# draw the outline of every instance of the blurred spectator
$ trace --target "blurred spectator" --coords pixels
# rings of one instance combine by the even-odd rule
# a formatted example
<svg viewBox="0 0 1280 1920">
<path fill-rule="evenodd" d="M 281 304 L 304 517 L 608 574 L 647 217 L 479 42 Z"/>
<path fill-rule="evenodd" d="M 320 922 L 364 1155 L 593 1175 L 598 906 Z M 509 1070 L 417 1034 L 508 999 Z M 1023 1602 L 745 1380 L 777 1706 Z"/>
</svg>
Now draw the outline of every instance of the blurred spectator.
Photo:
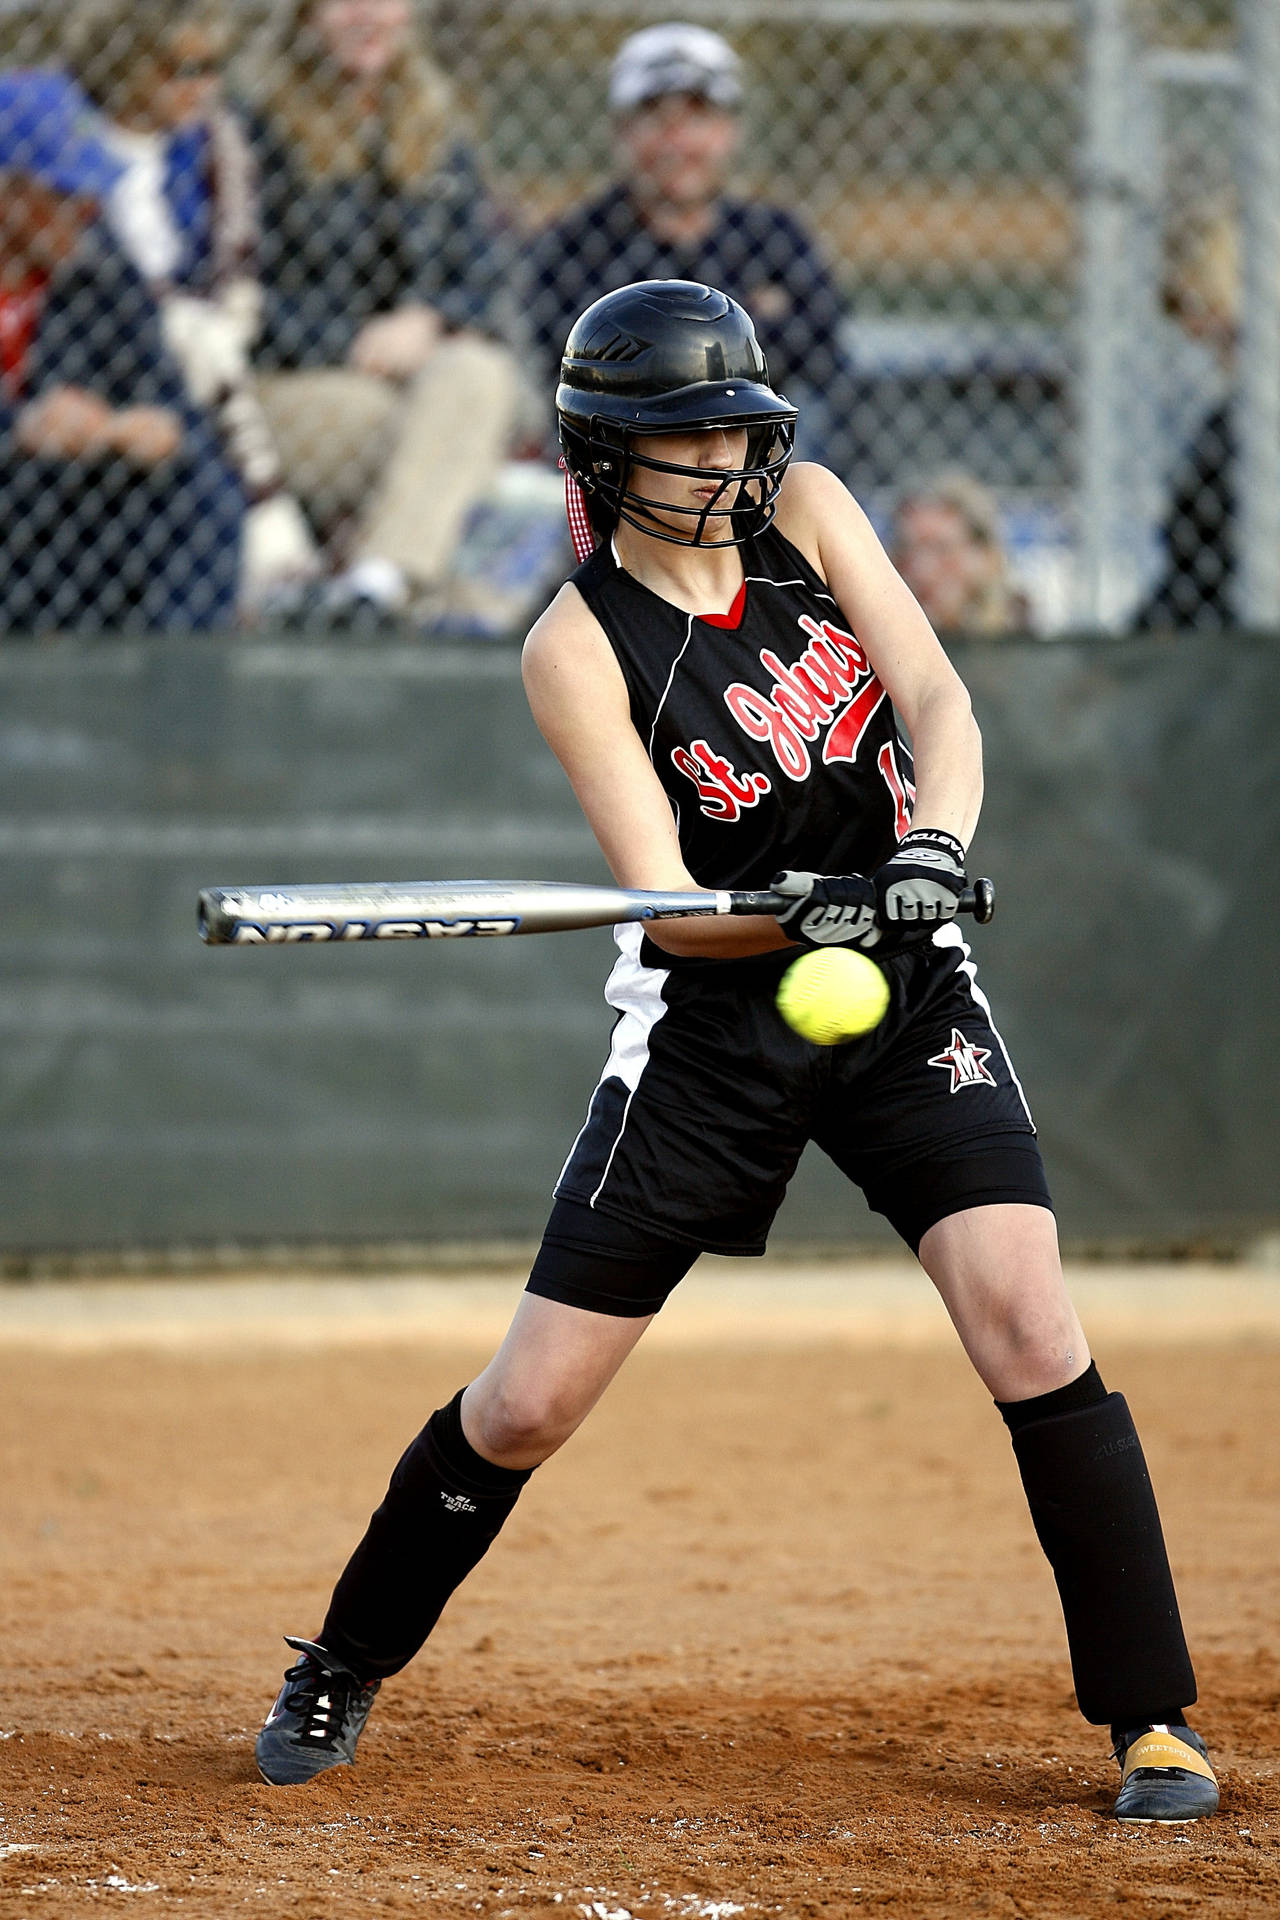
<svg viewBox="0 0 1280 1920">
<path fill-rule="evenodd" d="M 908 488 L 899 495 L 894 511 L 889 547 L 895 565 L 939 635 L 988 635 L 1028 632 L 1031 624 L 1027 597 L 1011 584 L 1002 535 L 998 503 L 992 493 L 976 479 L 961 471 L 950 471 Z"/>
<path fill-rule="evenodd" d="M 248 354 L 259 327 L 261 299 L 256 273 L 258 222 L 253 162 L 245 135 L 221 97 L 220 77 L 226 41 L 218 13 L 203 0 L 175 6 L 171 0 L 103 0 L 73 36 L 72 66 L 77 79 L 104 115 L 103 138 L 123 170 L 104 205 L 108 224 L 149 284 L 160 306 L 167 344 L 183 369 L 192 400 L 210 411 L 253 505 L 246 519 L 241 601 L 252 610 L 279 587 L 317 573 L 317 556 L 302 510 L 285 488 L 282 464 L 251 382 Z"/>
<path fill-rule="evenodd" d="M 840 342 L 842 313 L 839 292 L 812 238 L 793 212 L 731 196 L 727 189 L 741 144 L 743 84 L 738 56 L 722 37 L 700 26 L 668 23 L 641 30 L 624 41 L 613 62 L 609 90 L 618 178 L 607 190 L 569 212 L 534 241 L 528 261 L 528 314 L 544 390 L 552 393 L 565 340 L 576 317 L 598 297 L 623 285 L 647 279 L 678 279 L 710 283 L 741 302 L 753 318 L 774 385 L 800 407 L 799 444 L 803 456 L 822 460 L 849 478 L 855 465 L 853 378 Z"/>
<path fill-rule="evenodd" d="M 265 310 L 259 390 L 291 480 L 317 522 L 349 563 L 330 600 L 428 612 L 440 593 L 467 512 L 491 487 L 508 442 L 516 395 L 515 361 L 499 341 L 504 259 L 472 151 L 460 133 L 449 84 L 420 38 L 411 0 L 288 0 L 281 10 L 254 121 L 263 197 Z"/>
<path fill-rule="evenodd" d="M 1235 623 L 1234 589 L 1235 441 L 1231 385 L 1241 302 L 1241 269 L 1238 221 L 1232 208 L 1217 204 L 1203 207 L 1173 230 L 1167 250 L 1163 289 L 1163 307 L 1189 337 L 1209 350 L 1221 375 L 1224 392 L 1208 410 L 1182 454 L 1171 478 L 1169 505 L 1161 529 L 1164 556 L 1162 576 L 1132 622 L 1137 629 L 1223 629 Z"/>
<path fill-rule="evenodd" d="M 15 632 L 129 627 L 191 631 L 225 624 L 232 617 L 239 567 L 243 496 L 203 416 L 191 405 L 177 367 L 165 350 L 158 311 L 144 281 L 98 221 L 101 204 L 122 177 L 82 94 L 71 82 L 52 72 L 10 71 L 0 75 L 0 625 Z"/>
</svg>

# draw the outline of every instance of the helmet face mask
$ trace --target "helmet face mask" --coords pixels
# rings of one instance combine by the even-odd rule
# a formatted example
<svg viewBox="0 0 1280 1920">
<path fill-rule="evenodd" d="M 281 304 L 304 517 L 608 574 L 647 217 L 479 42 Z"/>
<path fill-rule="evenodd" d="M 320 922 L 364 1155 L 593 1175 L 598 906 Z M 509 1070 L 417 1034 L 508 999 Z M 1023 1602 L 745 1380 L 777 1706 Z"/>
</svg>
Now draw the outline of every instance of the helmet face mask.
<svg viewBox="0 0 1280 1920">
<path fill-rule="evenodd" d="M 637 434 L 619 449 L 606 438 L 593 439 L 594 495 L 610 517 L 610 532 L 621 521 L 652 537 L 676 544 L 714 548 L 739 545 L 753 537 L 772 519 L 781 482 L 792 453 L 793 430 L 789 423 L 771 421 L 748 429 L 745 463 L 737 469 L 710 468 L 657 459 L 642 450 L 647 435 Z M 667 475 L 717 486 L 713 497 L 701 505 L 683 505 L 645 493 L 644 473 Z M 729 420 L 685 431 L 731 430 L 739 423 Z"/>
<path fill-rule="evenodd" d="M 766 365 L 747 314 L 719 291 L 689 282 L 640 282 L 603 297 L 583 314 L 570 333 L 555 402 L 566 466 L 580 486 L 594 532 L 608 539 L 621 520 L 652 537 L 675 544 L 721 547 L 743 544 L 769 524 L 793 446 L 796 410 L 769 386 Z M 748 431 L 744 466 L 729 471 L 654 459 L 641 450 L 646 436 L 742 429 Z M 694 507 L 648 496 L 635 481 L 645 471 L 718 484 L 714 497 Z"/>
</svg>

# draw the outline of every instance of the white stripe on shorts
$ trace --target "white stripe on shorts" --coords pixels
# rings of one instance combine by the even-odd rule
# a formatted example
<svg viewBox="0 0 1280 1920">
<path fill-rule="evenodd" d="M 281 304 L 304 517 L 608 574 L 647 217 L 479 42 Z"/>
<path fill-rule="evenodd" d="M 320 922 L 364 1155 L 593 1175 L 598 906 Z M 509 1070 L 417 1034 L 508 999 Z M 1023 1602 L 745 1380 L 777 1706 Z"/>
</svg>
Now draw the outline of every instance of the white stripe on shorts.
<svg viewBox="0 0 1280 1920">
<path fill-rule="evenodd" d="M 588 1115 L 571 1148 L 560 1174 L 562 1179 L 587 1128 L 596 1091 L 609 1078 L 619 1079 L 629 1088 L 621 1122 L 600 1181 L 588 1202 L 593 1206 L 606 1181 L 625 1128 L 631 1104 L 649 1056 L 649 1035 L 667 1009 L 662 994 L 668 971 L 642 966 L 639 955 L 645 928 L 639 923 L 622 923 L 613 928 L 620 955 L 604 987 L 605 1000 L 620 1016 L 613 1030 L 609 1055 L 588 1106 Z"/>
<path fill-rule="evenodd" d="M 971 950 L 955 922 L 949 922 L 937 929 L 932 938 L 932 944 L 937 947 L 959 947 L 963 956 L 958 969 L 968 980 L 971 997 L 982 1012 L 998 1043 L 1013 1083 L 1018 1093 L 1033 1133 L 1037 1131 L 1024 1090 L 1016 1072 L 1004 1040 L 994 1022 L 989 1001 L 976 981 L 976 964 L 973 960 Z"/>
</svg>

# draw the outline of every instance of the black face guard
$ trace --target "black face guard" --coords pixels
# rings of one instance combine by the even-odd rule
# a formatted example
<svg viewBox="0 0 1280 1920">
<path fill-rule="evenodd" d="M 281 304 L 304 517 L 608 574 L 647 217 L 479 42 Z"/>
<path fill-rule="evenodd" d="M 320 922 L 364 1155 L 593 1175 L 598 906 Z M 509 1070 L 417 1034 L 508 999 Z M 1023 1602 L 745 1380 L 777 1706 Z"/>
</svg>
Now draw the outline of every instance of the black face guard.
<svg viewBox="0 0 1280 1920">
<path fill-rule="evenodd" d="M 615 510 L 615 524 L 623 521 L 645 534 L 672 544 L 710 549 L 740 546 L 763 530 L 775 516 L 777 497 L 794 448 L 794 422 L 774 419 L 748 430 L 748 465 L 728 472 L 660 461 L 593 436 L 591 466 L 599 496 Z M 629 489 L 635 469 L 675 475 L 705 484 L 720 478 L 715 494 L 703 507 L 687 507 L 650 499 Z M 654 519 L 644 517 L 646 509 L 651 515 L 674 515 L 694 522 L 691 532 L 666 530 Z M 727 538 L 706 539 L 708 520 L 727 515 L 733 531 Z M 743 423 L 731 419 L 719 422 L 700 422 L 687 430 L 733 429 Z"/>
</svg>

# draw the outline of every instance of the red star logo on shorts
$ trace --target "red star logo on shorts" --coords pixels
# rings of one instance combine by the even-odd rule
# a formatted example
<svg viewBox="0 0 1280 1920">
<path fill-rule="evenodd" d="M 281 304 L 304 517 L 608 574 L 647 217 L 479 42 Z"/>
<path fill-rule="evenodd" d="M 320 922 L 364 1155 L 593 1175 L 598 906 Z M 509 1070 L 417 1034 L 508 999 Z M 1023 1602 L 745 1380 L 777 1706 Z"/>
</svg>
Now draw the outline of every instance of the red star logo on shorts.
<svg viewBox="0 0 1280 1920">
<path fill-rule="evenodd" d="M 958 1029 L 953 1028 L 949 1047 L 928 1060 L 927 1064 L 946 1070 L 951 1074 L 950 1092 L 954 1094 L 964 1087 L 997 1084 L 985 1063 L 990 1058 L 991 1050 L 976 1046 Z"/>
</svg>

